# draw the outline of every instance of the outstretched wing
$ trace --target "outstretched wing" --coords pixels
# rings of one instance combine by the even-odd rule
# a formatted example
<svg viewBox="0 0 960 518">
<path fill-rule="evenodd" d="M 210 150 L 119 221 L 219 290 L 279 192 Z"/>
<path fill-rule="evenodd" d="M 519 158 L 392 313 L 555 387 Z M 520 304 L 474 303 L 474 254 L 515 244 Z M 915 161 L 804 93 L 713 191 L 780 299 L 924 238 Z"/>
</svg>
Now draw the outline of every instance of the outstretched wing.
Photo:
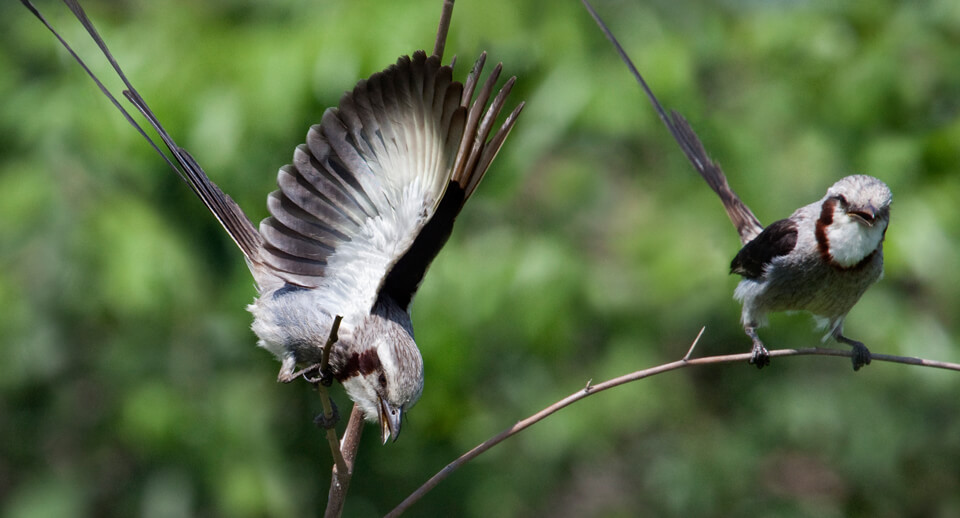
<svg viewBox="0 0 960 518">
<path fill-rule="evenodd" d="M 581 0 L 584 5 L 595 21 L 613 45 L 653 105 L 659 117 L 675 139 L 690 162 L 719 197 L 731 221 L 737 229 L 742 243 L 746 244 L 757 236 L 764 229 L 752 212 L 732 190 L 720 166 L 711 160 L 703 145 L 687 121 L 677 111 L 672 111 L 669 117 L 625 51 L 587 0 Z"/>
<path fill-rule="evenodd" d="M 486 58 L 485 52 L 477 61 L 467 79 L 461 101 L 463 107 L 469 107 L 466 125 L 447 189 L 435 213 L 416 238 L 413 244 L 391 269 L 384 282 L 381 292 L 388 295 L 403 309 L 408 307 L 429 266 L 450 236 L 456 218 L 466 201 L 472 194 L 500 149 L 524 106 L 522 102 L 510 113 L 496 133 L 487 141 L 489 135 L 515 82 L 516 77 L 511 77 L 497 94 L 489 108 L 483 112 L 502 69 L 501 63 L 494 68 L 471 105 L 471 100 Z"/>
<path fill-rule="evenodd" d="M 279 189 L 267 198 L 271 216 L 262 222 L 259 230 L 264 239 L 261 259 L 280 279 L 291 284 L 316 289 L 323 305 L 340 314 L 371 309 L 390 270 L 407 253 L 440 206 L 455 174 L 459 148 L 470 116 L 462 103 L 463 85 L 452 81 L 452 67 L 441 65 L 437 57 L 418 52 L 411 58 L 403 57 L 394 65 L 362 82 L 342 98 L 338 108 L 327 110 L 320 124 L 310 129 L 306 143 L 296 149 L 293 164 L 281 169 L 278 176 Z"/>
<path fill-rule="evenodd" d="M 279 189 L 267 198 L 271 216 L 263 221 L 258 232 L 236 204 L 209 179 L 190 154 L 176 144 L 129 81 L 76 0 L 64 0 L 100 48 L 127 87 L 124 94 L 149 121 L 173 156 L 165 155 L 110 92 L 28 0 L 20 0 L 56 36 L 124 116 L 182 178 L 213 213 L 242 250 L 263 294 L 287 286 L 317 289 L 333 313 L 370 309 L 382 290 L 406 308 L 428 266 L 450 234 L 455 217 L 478 184 L 503 143 L 523 105 L 518 106 L 488 142 L 488 137 L 515 79 L 509 80 L 485 113 L 484 109 L 501 70 L 498 64 L 473 104 L 469 104 L 486 56 L 480 57 L 465 86 L 452 80 L 452 67 L 440 65 L 440 58 L 419 52 L 358 84 L 308 132 L 306 143 L 297 147 L 293 164 L 283 167 L 278 174 Z"/>
</svg>

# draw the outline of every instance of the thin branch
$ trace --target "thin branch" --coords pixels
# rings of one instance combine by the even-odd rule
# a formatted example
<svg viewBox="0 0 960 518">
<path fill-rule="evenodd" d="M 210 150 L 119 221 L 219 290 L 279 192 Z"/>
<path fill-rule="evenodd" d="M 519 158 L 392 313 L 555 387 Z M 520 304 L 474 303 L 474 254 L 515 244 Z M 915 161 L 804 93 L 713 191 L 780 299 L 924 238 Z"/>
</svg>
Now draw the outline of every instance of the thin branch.
<svg viewBox="0 0 960 518">
<path fill-rule="evenodd" d="M 322 378 L 327 371 L 330 351 L 338 339 L 338 331 L 342 320 L 342 316 L 336 315 L 322 353 L 322 357 L 319 369 Z M 335 464 L 341 472 L 345 473 L 349 471 L 347 466 L 341 454 L 339 441 L 334 426 L 326 426 L 326 436 L 329 443 Z M 333 404 L 326 387 L 322 381 L 316 384 L 319 393 L 323 412 L 324 420 L 329 423 L 335 420 L 335 413 L 333 409 Z"/>
<path fill-rule="evenodd" d="M 558 411 L 589 396 L 617 386 L 667 372 L 694 366 L 746 362 L 752 357 L 752 353 L 746 353 L 689 359 L 690 351 L 683 359 L 628 374 L 597 384 L 589 384 L 585 387 L 529 417 L 520 421 L 472 449 L 445 467 L 431 478 L 390 512 L 387 517 L 396 517 L 406 510 L 461 466 L 498 444 Z M 960 364 L 927 360 L 919 358 L 880 354 L 872 354 L 872 360 L 960 371 Z M 813 355 L 826 356 L 851 357 L 851 351 L 821 348 L 807 348 L 803 349 L 785 349 L 769 351 L 770 357 L 805 356 Z M 703 331 L 694 340 L 695 345 Z"/>
<path fill-rule="evenodd" d="M 338 333 L 342 320 L 342 315 L 336 315 L 327 341 L 324 346 L 321 357 L 321 362 L 320 367 L 322 373 L 329 365 L 329 358 L 332 347 L 338 340 Z"/>
<path fill-rule="evenodd" d="M 683 361 L 689 361 L 695 348 L 699 341 L 705 331 L 705 326 L 703 326 L 694 340 L 683 359 Z"/>
<path fill-rule="evenodd" d="M 442 60 L 444 50 L 453 9 L 454 4 L 454 0 L 444 0 L 441 16 L 438 27 L 433 54 Z"/>
<path fill-rule="evenodd" d="M 345 463 L 345 469 L 340 469 L 336 464 L 333 468 L 327 506 L 324 516 L 328 518 L 339 518 L 342 513 L 353 472 L 354 463 L 359 445 L 364 423 L 363 411 L 358 406 L 354 404 L 343 439 L 339 449 L 343 454 L 343 459 Z"/>
</svg>

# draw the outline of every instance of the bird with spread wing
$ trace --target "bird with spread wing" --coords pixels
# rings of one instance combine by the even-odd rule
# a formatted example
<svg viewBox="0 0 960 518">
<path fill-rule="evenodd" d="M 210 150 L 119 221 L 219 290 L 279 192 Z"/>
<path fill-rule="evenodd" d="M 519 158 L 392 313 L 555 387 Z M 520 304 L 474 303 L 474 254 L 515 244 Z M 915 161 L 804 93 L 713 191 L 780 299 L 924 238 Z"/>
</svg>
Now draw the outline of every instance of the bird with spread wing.
<svg viewBox="0 0 960 518">
<path fill-rule="evenodd" d="M 191 155 L 176 143 L 126 76 L 77 0 L 63 0 L 103 52 L 126 87 L 124 94 L 158 134 L 173 157 L 167 157 L 29 0 L 20 0 L 51 31 L 125 117 L 194 191 L 239 247 L 257 284 L 258 297 L 248 308 L 254 316 L 253 328 L 261 345 L 281 360 L 279 381 L 290 382 L 297 374 L 317 367 L 336 316 L 342 316 L 338 340 L 330 352 L 330 371 L 369 420 L 379 421 L 382 441 L 398 437 L 403 414 L 420 398 L 424 381 L 422 359 L 413 337 L 409 305 L 427 269 L 451 233 L 455 219 L 496 156 L 524 105 L 520 102 L 495 132 L 493 128 L 516 78 L 509 79 L 487 107 L 502 68 L 498 64 L 481 86 L 479 80 L 486 56 L 482 53 L 464 83 L 452 80 L 453 66 L 441 64 L 441 49 L 429 56 L 421 50 L 360 82 L 306 134 L 306 142 L 295 149 L 292 163 L 279 169 L 278 189 L 267 197 L 269 216 L 256 228 L 237 204 L 211 181 Z"/>
</svg>

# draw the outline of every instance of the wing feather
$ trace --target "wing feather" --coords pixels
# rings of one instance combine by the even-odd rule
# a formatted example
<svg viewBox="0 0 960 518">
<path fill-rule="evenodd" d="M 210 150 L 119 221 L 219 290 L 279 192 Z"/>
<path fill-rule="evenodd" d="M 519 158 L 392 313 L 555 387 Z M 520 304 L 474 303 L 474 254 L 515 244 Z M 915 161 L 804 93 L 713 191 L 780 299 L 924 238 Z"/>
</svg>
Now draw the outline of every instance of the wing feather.
<svg viewBox="0 0 960 518">
<path fill-rule="evenodd" d="M 319 125 L 313 125 L 308 133 L 306 143 L 310 156 L 311 162 L 321 174 L 327 175 L 343 187 L 345 191 L 350 193 L 361 207 L 369 218 L 378 213 L 377 206 L 364 189 L 364 185 L 341 163 L 337 160 L 323 134 Z"/>
<path fill-rule="evenodd" d="M 515 82 L 515 78 L 510 78 L 500 90 L 488 108 L 487 104 L 503 67 L 499 63 L 488 77 L 474 100 L 473 95 L 486 58 L 485 52 L 479 58 L 469 74 L 460 96 L 449 95 L 439 104 L 434 105 L 435 113 L 449 113 L 457 126 L 465 128 L 461 136 L 449 134 L 445 146 L 456 146 L 457 157 L 451 173 L 450 182 L 439 205 L 429 221 L 417 236 L 415 241 L 391 269 L 382 288 L 400 307 L 407 308 L 416 292 L 429 266 L 450 236 L 455 220 L 466 201 L 471 196 L 507 137 L 524 105 L 520 103 L 507 117 L 497 132 L 489 136 Z M 463 109 L 455 110 L 454 105 L 459 105 Z"/>
<path fill-rule="evenodd" d="M 304 236 L 309 236 L 321 246 L 331 250 L 335 248 L 336 243 L 340 241 L 349 240 L 349 235 L 329 227 L 323 222 L 294 204 L 288 198 L 280 196 L 278 192 L 272 192 L 268 198 L 268 210 L 275 215 L 274 219 L 276 223 L 280 224 Z"/>
<path fill-rule="evenodd" d="M 441 66 L 438 59 L 419 52 L 361 82 L 343 97 L 336 109 L 327 110 L 320 124 L 311 128 L 305 145 L 298 146 L 292 163 L 278 172 L 278 190 L 271 194 L 267 202 L 271 216 L 261 223 L 266 262 L 281 271 L 283 281 L 317 290 L 322 303 L 338 314 L 371 310 L 388 271 L 408 249 L 435 212 L 450 181 L 465 118 L 455 112 L 466 110 L 457 103 L 463 86 L 452 81 L 450 68 Z"/>
<path fill-rule="evenodd" d="M 783 219 L 775 222 L 765 228 L 752 240 L 745 244 L 731 262 L 731 273 L 735 273 L 750 279 L 758 279 L 765 275 L 767 267 L 775 258 L 789 254 L 795 248 L 798 237 L 798 227 L 796 222 L 790 219 Z"/>
<path fill-rule="evenodd" d="M 355 220 L 348 214 L 334 203 L 326 196 L 332 189 L 318 189 L 305 178 L 302 170 L 290 167 L 283 167 L 278 174 L 278 184 L 283 195 L 303 210 L 317 219 L 328 223 L 330 227 L 348 235 L 357 232 L 361 226 L 361 221 Z M 329 184 L 322 186 L 329 188 Z"/>
</svg>

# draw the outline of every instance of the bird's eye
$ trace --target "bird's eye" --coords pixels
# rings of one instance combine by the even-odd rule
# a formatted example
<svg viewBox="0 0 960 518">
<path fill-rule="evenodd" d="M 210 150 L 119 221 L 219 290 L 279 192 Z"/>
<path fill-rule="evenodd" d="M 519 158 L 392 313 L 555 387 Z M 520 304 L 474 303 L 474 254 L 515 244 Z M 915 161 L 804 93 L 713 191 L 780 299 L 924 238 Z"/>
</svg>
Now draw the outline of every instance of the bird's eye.
<svg viewBox="0 0 960 518">
<path fill-rule="evenodd" d="M 845 196 L 841 195 L 837 195 L 836 197 L 840 204 L 845 207 L 848 206 L 848 202 Z"/>
<path fill-rule="evenodd" d="M 387 383 L 386 377 L 384 373 L 381 372 L 378 377 L 378 381 L 381 387 L 385 387 Z"/>
</svg>

